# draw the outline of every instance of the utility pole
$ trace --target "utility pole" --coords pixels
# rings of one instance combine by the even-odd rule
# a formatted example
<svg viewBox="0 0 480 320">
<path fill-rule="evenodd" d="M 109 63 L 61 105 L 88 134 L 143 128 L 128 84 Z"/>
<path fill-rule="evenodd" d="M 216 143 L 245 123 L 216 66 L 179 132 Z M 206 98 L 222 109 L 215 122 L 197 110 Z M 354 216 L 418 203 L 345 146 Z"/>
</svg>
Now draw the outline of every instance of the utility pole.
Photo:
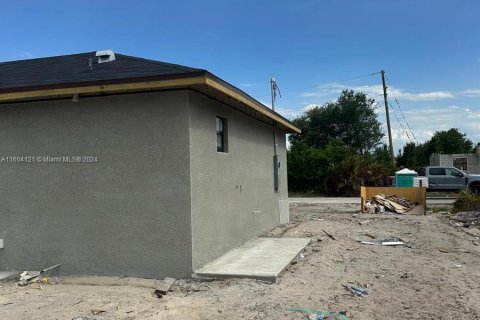
<svg viewBox="0 0 480 320">
<path fill-rule="evenodd" d="M 384 99 L 386 114 L 387 127 L 388 131 L 389 143 L 390 155 L 393 166 L 395 167 L 395 163 L 393 147 L 390 121 L 388 104 L 387 93 L 387 87 L 385 83 L 385 71 L 381 70 L 382 83 L 383 85 Z"/>
<path fill-rule="evenodd" d="M 279 163 L 277 151 L 277 124 L 274 119 L 273 122 L 273 132 L 274 152 L 273 156 L 274 172 L 274 187 L 275 191 L 279 192 Z M 271 92 L 272 110 L 275 111 L 275 105 L 276 91 L 278 87 L 277 87 L 275 78 L 272 77 L 270 83 L 271 81 Z"/>
</svg>

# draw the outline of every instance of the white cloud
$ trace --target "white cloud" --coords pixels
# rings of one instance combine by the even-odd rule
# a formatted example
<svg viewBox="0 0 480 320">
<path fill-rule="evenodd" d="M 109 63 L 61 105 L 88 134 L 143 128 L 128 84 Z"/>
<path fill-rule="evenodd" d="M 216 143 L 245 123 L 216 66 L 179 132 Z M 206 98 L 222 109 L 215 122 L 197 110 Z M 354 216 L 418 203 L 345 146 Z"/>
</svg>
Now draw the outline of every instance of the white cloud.
<svg viewBox="0 0 480 320">
<path fill-rule="evenodd" d="M 457 128 L 475 143 L 480 141 L 480 110 L 476 111 L 472 111 L 472 107 L 469 108 L 452 105 L 451 106 L 441 107 L 417 108 L 403 111 L 405 116 L 413 130 L 417 142 L 424 142 L 430 139 L 436 131 L 448 130 L 451 128 Z M 404 130 L 408 130 L 407 126 L 397 109 L 395 109 L 398 117 L 404 128 L 402 128 L 393 114 L 392 109 L 390 118 L 392 130 L 392 138 L 394 145 L 395 151 L 401 148 L 409 140 Z M 385 116 L 380 113 L 380 121 L 385 124 Z"/>
<path fill-rule="evenodd" d="M 307 111 L 312 109 L 316 107 L 320 107 L 320 105 L 316 104 L 308 104 L 305 108 L 304 106 L 304 110 Z"/>
<path fill-rule="evenodd" d="M 349 86 L 337 83 L 328 83 L 318 87 L 319 92 L 309 92 L 301 94 L 302 97 L 316 97 L 324 95 L 327 92 L 336 93 L 340 93 L 342 90 L 349 89 L 366 93 L 373 98 L 383 95 L 383 87 L 380 85 L 351 86 Z M 392 86 L 388 88 L 387 94 L 396 98 L 404 100 L 417 101 L 430 101 L 454 98 L 455 96 L 452 92 L 446 91 L 436 91 L 415 93 L 406 91 Z"/>
<path fill-rule="evenodd" d="M 323 94 L 316 92 L 305 92 L 300 94 L 301 97 L 318 97 L 323 96 Z"/>
<path fill-rule="evenodd" d="M 275 111 L 284 117 L 291 120 L 301 115 L 301 112 L 297 111 L 299 110 L 289 109 L 280 107 L 275 109 Z"/>
<path fill-rule="evenodd" d="M 461 92 L 462 94 L 468 97 L 480 97 L 480 89 L 468 89 Z"/>
</svg>

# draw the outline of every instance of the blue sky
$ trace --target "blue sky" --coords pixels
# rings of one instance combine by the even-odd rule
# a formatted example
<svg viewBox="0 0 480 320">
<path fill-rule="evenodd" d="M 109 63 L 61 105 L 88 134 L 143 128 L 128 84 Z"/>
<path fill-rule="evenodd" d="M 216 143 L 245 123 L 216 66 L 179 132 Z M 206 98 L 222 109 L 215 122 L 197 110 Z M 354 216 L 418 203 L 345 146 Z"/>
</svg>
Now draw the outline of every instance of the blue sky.
<svg viewBox="0 0 480 320">
<path fill-rule="evenodd" d="M 475 142 L 480 142 L 480 7 L 480 1 L 407 0 L 265 1 L 182 1 L 88 1 L 29 1 L 4 2 L 0 11 L 0 23 L 2 34 L 0 44 L 0 61 L 5 61 L 107 49 L 117 52 L 207 69 L 265 103 L 269 104 L 269 79 L 274 75 L 282 92 L 282 98 L 277 101 L 277 110 L 290 119 L 301 114 L 308 108 L 336 98 L 342 89 L 351 88 L 367 92 L 383 106 L 380 88 L 380 75 L 370 75 L 384 68 L 390 81 L 389 90 L 393 106 L 391 114 L 395 149 L 400 148 L 408 139 L 399 123 L 406 129 L 405 117 L 419 142 L 429 138 L 434 131 L 457 127 Z M 379 109 L 380 120 L 385 122 L 383 109 Z"/>
</svg>

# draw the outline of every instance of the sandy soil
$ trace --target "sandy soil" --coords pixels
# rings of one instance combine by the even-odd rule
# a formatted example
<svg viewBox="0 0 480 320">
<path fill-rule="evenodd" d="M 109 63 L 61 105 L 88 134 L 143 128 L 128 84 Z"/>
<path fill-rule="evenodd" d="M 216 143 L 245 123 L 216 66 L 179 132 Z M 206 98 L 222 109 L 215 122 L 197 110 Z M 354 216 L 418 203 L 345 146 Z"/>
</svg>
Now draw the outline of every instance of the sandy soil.
<svg viewBox="0 0 480 320">
<path fill-rule="evenodd" d="M 384 215 L 357 215 L 358 205 L 298 205 L 291 206 L 291 222 L 288 226 L 275 229 L 267 236 L 282 237 L 309 237 L 313 241 L 304 253 L 304 258 L 291 265 L 274 285 L 252 280 L 201 281 L 193 279 L 180 280 L 173 286 L 173 291 L 160 299 L 153 295 L 153 289 L 131 285 L 120 286 L 65 284 L 66 279 L 58 284 L 34 284 L 24 287 L 4 283 L 0 289 L 0 319 L 70 319 L 83 316 L 94 319 L 306 319 L 306 315 L 287 311 L 287 307 L 298 307 L 346 311 L 349 319 L 480 319 L 480 249 L 479 242 L 480 230 L 455 226 L 441 215 L 414 216 Z M 409 247 L 390 247 L 360 244 L 356 240 L 377 241 L 396 238 L 408 243 Z M 342 285 L 356 285 L 364 288 L 369 292 L 367 297 L 356 296 L 348 292 Z M 96 318 L 92 314 L 92 309 L 105 310 Z M 325 236 L 324 230 L 333 235 L 336 241 Z"/>
</svg>

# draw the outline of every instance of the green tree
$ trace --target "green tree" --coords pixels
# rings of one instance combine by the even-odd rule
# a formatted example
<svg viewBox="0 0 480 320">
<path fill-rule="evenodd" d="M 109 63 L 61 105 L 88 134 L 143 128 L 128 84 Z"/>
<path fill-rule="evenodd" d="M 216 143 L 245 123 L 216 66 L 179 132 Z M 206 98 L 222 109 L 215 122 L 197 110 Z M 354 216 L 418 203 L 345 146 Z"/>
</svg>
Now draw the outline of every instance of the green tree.
<svg viewBox="0 0 480 320">
<path fill-rule="evenodd" d="M 377 163 L 379 163 L 390 166 L 392 165 L 390 154 L 388 146 L 384 142 L 384 144 L 378 147 L 376 147 L 372 154 L 374 159 Z"/>
<path fill-rule="evenodd" d="M 417 170 L 421 167 L 426 166 L 429 162 L 429 155 L 427 150 L 427 146 L 425 143 L 423 144 L 408 143 L 403 147 L 403 151 L 400 151 L 397 157 L 397 164 L 399 167 L 401 166 L 415 170 Z"/>
<path fill-rule="evenodd" d="M 411 169 L 417 170 L 421 167 L 428 165 L 430 161 L 431 154 L 438 153 L 448 154 L 459 153 L 468 153 L 473 152 L 473 142 L 470 140 L 456 128 L 453 128 L 446 131 L 439 131 L 435 132 L 431 139 L 421 144 L 408 143 L 403 148 L 403 149 L 399 154 L 397 158 L 397 164 Z"/>
<path fill-rule="evenodd" d="M 466 134 L 462 134 L 457 128 L 452 128 L 447 131 L 437 131 L 427 143 L 427 152 L 432 153 L 454 154 L 455 153 L 468 153 L 473 152 L 473 145 L 472 141 L 466 138 Z"/>
<path fill-rule="evenodd" d="M 303 131 L 299 134 L 294 134 L 290 136 L 290 141 L 293 145 L 301 142 L 321 149 L 325 147 L 332 139 L 341 141 L 343 145 L 359 154 L 363 154 L 372 150 L 379 145 L 384 135 L 381 129 L 381 124 L 378 120 L 375 112 L 376 104 L 373 99 L 368 98 L 366 94 L 349 90 L 344 90 L 336 101 L 328 103 L 320 107 L 315 107 L 309 110 L 303 115 L 293 120 L 293 123 Z"/>
<path fill-rule="evenodd" d="M 289 190 L 299 192 L 313 192 L 328 195 L 358 195 L 361 185 L 380 186 L 385 185 L 387 177 L 392 171 L 387 145 L 380 145 L 383 135 L 375 110 L 376 103 L 363 93 L 356 93 L 350 90 L 344 90 L 336 101 L 309 110 L 293 121 L 303 132 L 290 136 L 291 147 L 288 153 L 288 174 Z"/>
<path fill-rule="evenodd" d="M 314 192 L 321 193 L 322 183 L 325 177 L 329 163 L 325 156 L 323 155 L 321 150 L 319 149 L 300 142 L 293 145 L 287 153 L 288 175 L 288 180 L 289 190 L 293 192 L 300 191 Z"/>
</svg>

